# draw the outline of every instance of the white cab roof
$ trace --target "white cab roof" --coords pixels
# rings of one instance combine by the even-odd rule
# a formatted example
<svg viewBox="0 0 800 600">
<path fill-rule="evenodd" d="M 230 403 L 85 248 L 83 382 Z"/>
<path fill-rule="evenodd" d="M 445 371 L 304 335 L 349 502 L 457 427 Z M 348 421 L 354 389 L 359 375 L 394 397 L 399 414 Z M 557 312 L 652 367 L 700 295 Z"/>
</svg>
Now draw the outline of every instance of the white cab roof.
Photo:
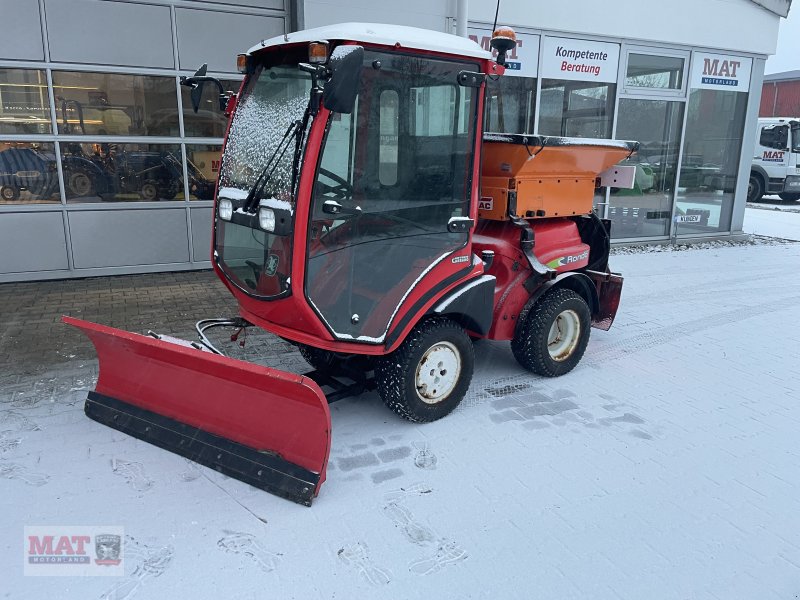
<svg viewBox="0 0 800 600">
<path fill-rule="evenodd" d="M 342 40 L 391 46 L 416 49 L 483 59 L 491 59 L 491 55 L 475 42 L 469 39 L 450 34 L 424 29 L 405 26 L 365 23 L 342 23 L 290 33 L 265 40 L 249 49 L 248 54 L 270 47 L 290 43 L 297 43 L 328 40 Z"/>
</svg>

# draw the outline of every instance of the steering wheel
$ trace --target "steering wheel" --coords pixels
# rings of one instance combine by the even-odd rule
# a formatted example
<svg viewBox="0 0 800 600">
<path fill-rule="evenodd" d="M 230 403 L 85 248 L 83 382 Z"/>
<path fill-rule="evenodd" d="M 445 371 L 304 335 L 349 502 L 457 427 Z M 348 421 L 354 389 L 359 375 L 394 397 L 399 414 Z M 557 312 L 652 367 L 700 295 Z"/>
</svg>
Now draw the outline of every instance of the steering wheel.
<svg viewBox="0 0 800 600">
<path fill-rule="evenodd" d="M 318 177 L 316 185 L 318 193 L 325 195 L 330 194 L 329 199 L 351 200 L 354 192 L 353 186 L 346 180 L 340 176 L 326 169 L 320 167 L 318 171 L 320 176 L 324 176 L 334 182 L 335 186 L 321 181 Z"/>
</svg>

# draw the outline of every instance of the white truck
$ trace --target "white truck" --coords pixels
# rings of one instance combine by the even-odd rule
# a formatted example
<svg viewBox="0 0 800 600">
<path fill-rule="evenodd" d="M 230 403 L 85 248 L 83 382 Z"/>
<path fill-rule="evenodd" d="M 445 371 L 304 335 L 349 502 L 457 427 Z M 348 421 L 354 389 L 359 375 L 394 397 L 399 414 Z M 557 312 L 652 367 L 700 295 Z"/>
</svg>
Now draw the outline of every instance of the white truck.
<svg viewBox="0 0 800 600">
<path fill-rule="evenodd" d="M 751 202 L 757 202 L 766 194 L 778 194 L 781 199 L 787 201 L 796 201 L 800 199 L 800 118 L 772 117 L 774 118 L 759 118 L 756 138 L 755 151 L 749 181 L 747 200 Z"/>
</svg>

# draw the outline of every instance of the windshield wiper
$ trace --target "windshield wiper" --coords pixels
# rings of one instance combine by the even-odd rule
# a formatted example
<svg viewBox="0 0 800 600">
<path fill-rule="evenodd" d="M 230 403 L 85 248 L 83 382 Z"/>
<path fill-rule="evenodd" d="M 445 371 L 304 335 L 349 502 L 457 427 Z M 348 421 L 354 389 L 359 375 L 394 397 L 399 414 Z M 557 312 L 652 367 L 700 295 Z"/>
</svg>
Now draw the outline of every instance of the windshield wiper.
<svg viewBox="0 0 800 600">
<path fill-rule="evenodd" d="M 291 136 L 301 125 L 301 121 L 297 120 L 290 123 L 280 142 L 259 175 L 248 193 L 243 204 L 243 211 L 251 213 L 255 212 L 256 203 L 270 179 L 283 156 L 290 145 Z"/>
</svg>

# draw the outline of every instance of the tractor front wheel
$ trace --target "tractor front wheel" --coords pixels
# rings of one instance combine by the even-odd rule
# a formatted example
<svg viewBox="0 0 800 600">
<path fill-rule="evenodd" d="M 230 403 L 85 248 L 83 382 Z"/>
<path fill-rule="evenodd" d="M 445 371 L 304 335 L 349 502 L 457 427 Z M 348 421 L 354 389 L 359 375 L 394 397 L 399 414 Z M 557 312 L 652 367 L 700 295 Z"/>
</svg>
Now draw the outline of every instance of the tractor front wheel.
<svg viewBox="0 0 800 600">
<path fill-rule="evenodd" d="M 298 349 L 301 355 L 306 362 L 317 371 L 328 374 L 334 374 L 340 369 L 342 362 L 340 358 L 336 353 L 324 350 L 303 344 L 299 344 Z"/>
<path fill-rule="evenodd" d="M 566 289 L 557 289 L 549 292 L 537 301 L 520 323 L 511 345 L 514 356 L 521 366 L 534 373 L 550 377 L 560 376 L 572 370 L 581 359 L 588 344 L 591 322 L 591 313 L 586 301 L 574 291 Z"/>
<path fill-rule="evenodd" d="M 431 422 L 442 418 L 454 410 L 462 400 L 470 385 L 474 366 L 474 351 L 471 340 L 463 328 L 447 318 L 434 318 L 422 322 L 412 331 L 400 347 L 391 354 L 378 360 L 376 364 L 375 375 L 378 390 L 385 404 L 398 415 L 412 422 Z"/>
</svg>

